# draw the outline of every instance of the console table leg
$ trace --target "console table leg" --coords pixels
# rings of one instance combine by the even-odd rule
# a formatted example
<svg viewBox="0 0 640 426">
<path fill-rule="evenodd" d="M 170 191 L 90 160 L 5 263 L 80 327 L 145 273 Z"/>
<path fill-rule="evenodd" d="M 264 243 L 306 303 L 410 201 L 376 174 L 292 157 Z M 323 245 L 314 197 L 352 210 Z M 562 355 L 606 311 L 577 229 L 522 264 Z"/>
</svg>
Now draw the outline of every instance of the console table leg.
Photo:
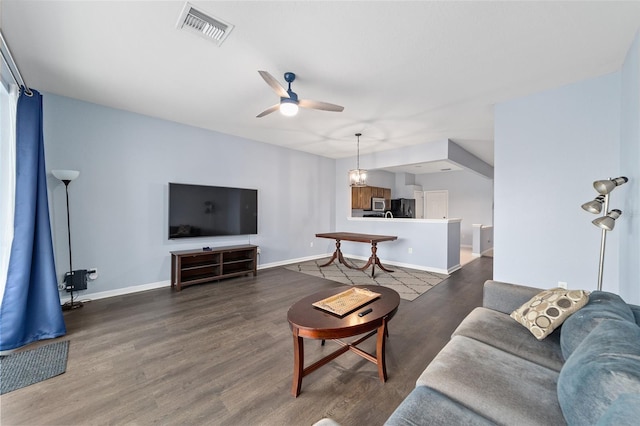
<svg viewBox="0 0 640 426">
<path fill-rule="evenodd" d="M 389 269 L 383 266 L 380 261 L 379 257 L 377 257 L 377 247 L 374 247 L 375 243 L 372 246 L 372 255 L 375 259 L 374 268 L 376 264 L 377 265 L 384 271 L 390 273 L 394 272 L 394 270 Z M 372 276 L 373 278 L 373 274 L 372 272 Z"/>
<path fill-rule="evenodd" d="M 320 267 L 324 267 L 329 265 L 335 260 L 338 258 L 339 262 L 341 257 L 342 259 L 342 254 L 340 248 L 340 240 L 336 240 L 336 249 L 333 254 L 331 258 L 327 263 L 320 265 Z"/>
<path fill-rule="evenodd" d="M 329 265 L 335 261 L 337 259 L 338 263 L 341 263 L 347 267 L 351 269 L 358 269 L 358 268 L 349 264 L 345 259 L 340 248 L 341 244 L 339 239 L 336 239 L 336 249 L 333 254 L 331 258 L 327 263 L 318 266 L 323 267 L 324 267 Z"/>
<path fill-rule="evenodd" d="M 293 331 L 294 359 L 294 367 L 292 387 L 291 392 L 294 397 L 299 396 L 301 389 L 302 380 L 303 376 L 304 362 L 304 343 L 302 337 L 298 337 L 298 333 L 296 328 Z"/>
<path fill-rule="evenodd" d="M 381 264 L 380 260 L 377 255 L 377 243 L 372 241 L 371 252 L 372 253 L 367 262 L 364 266 L 360 268 L 355 269 L 362 270 L 366 270 L 369 266 L 373 266 L 372 267 L 371 277 L 373 278 L 375 274 L 375 266 L 377 265 L 384 271 L 390 273 L 394 272 L 394 270 L 389 269 L 385 267 Z"/>
</svg>

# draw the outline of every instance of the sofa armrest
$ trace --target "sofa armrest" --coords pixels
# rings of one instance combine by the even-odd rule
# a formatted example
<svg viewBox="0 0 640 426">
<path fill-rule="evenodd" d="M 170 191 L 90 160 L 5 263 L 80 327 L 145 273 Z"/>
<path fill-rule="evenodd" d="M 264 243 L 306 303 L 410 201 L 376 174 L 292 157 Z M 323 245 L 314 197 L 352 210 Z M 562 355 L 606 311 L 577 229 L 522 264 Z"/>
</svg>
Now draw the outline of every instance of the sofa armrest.
<svg viewBox="0 0 640 426">
<path fill-rule="evenodd" d="M 628 305 L 631 309 L 634 315 L 636 324 L 638 324 L 640 327 L 640 306 L 631 304 L 628 304 Z"/>
<path fill-rule="evenodd" d="M 495 310 L 503 313 L 508 314 L 519 307 L 541 291 L 542 289 L 491 280 L 487 280 L 484 285 L 483 298 L 483 307 Z"/>
</svg>

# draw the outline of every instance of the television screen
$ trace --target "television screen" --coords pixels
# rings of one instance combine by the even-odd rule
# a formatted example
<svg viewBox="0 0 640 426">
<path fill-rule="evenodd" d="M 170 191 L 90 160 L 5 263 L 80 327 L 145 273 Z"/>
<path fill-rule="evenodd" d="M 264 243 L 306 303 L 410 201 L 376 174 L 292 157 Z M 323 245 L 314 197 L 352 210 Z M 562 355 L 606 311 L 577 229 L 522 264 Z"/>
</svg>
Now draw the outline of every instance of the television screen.
<svg viewBox="0 0 640 426">
<path fill-rule="evenodd" d="M 257 234 L 257 190 L 247 189 L 173 183 L 169 183 L 169 239 L 203 237 Z"/>
</svg>

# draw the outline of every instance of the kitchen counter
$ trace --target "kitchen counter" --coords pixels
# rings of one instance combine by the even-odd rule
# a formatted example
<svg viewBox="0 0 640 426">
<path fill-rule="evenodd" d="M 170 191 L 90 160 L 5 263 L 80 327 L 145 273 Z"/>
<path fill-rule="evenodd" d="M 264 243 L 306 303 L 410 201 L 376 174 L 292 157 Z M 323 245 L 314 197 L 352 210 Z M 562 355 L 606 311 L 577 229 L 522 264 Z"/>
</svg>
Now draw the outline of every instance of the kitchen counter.
<svg viewBox="0 0 640 426">
<path fill-rule="evenodd" d="M 369 234 L 388 235 L 394 235 L 398 237 L 397 241 L 387 242 L 379 248 L 380 256 L 384 258 L 386 264 L 394 265 L 440 273 L 448 274 L 460 268 L 460 238 L 461 218 L 432 219 L 362 217 L 351 217 L 347 216 L 347 220 L 340 227 L 341 231 Z M 362 244 L 343 242 L 342 247 L 346 256 L 364 260 L 368 259 L 369 255 Z"/>
<path fill-rule="evenodd" d="M 426 219 L 404 218 L 396 218 L 374 217 L 347 217 L 347 221 L 367 221 L 365 222 L 374 221 L 392 222 L 401 223 L 436 223 L 440 224 L 451 223 L 458 223 L 462 221 L 462 218 L 432 219 Z"/>
</svg>

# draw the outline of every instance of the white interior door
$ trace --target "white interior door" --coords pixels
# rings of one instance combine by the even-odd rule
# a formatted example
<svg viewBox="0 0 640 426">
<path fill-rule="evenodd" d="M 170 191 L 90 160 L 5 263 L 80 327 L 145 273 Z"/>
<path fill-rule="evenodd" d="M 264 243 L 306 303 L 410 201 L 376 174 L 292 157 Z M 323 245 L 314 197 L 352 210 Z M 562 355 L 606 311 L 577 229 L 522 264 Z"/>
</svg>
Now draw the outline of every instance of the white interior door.
<svg viewBox="0 0 640 426">
<path fill-rule="evenodd" d="M 423 219 L 424 217 L 424 195 L 423 191 L 414 191 L 415 207 L 415 218 L 419 219 Z"/>
<path fill-rule="evenodd" d="M 424 191 L 424 210 L 426 219 L 443 219 L 448 218 L 448 190 L 441 190 L 439 191 Z"/>
</svg>

